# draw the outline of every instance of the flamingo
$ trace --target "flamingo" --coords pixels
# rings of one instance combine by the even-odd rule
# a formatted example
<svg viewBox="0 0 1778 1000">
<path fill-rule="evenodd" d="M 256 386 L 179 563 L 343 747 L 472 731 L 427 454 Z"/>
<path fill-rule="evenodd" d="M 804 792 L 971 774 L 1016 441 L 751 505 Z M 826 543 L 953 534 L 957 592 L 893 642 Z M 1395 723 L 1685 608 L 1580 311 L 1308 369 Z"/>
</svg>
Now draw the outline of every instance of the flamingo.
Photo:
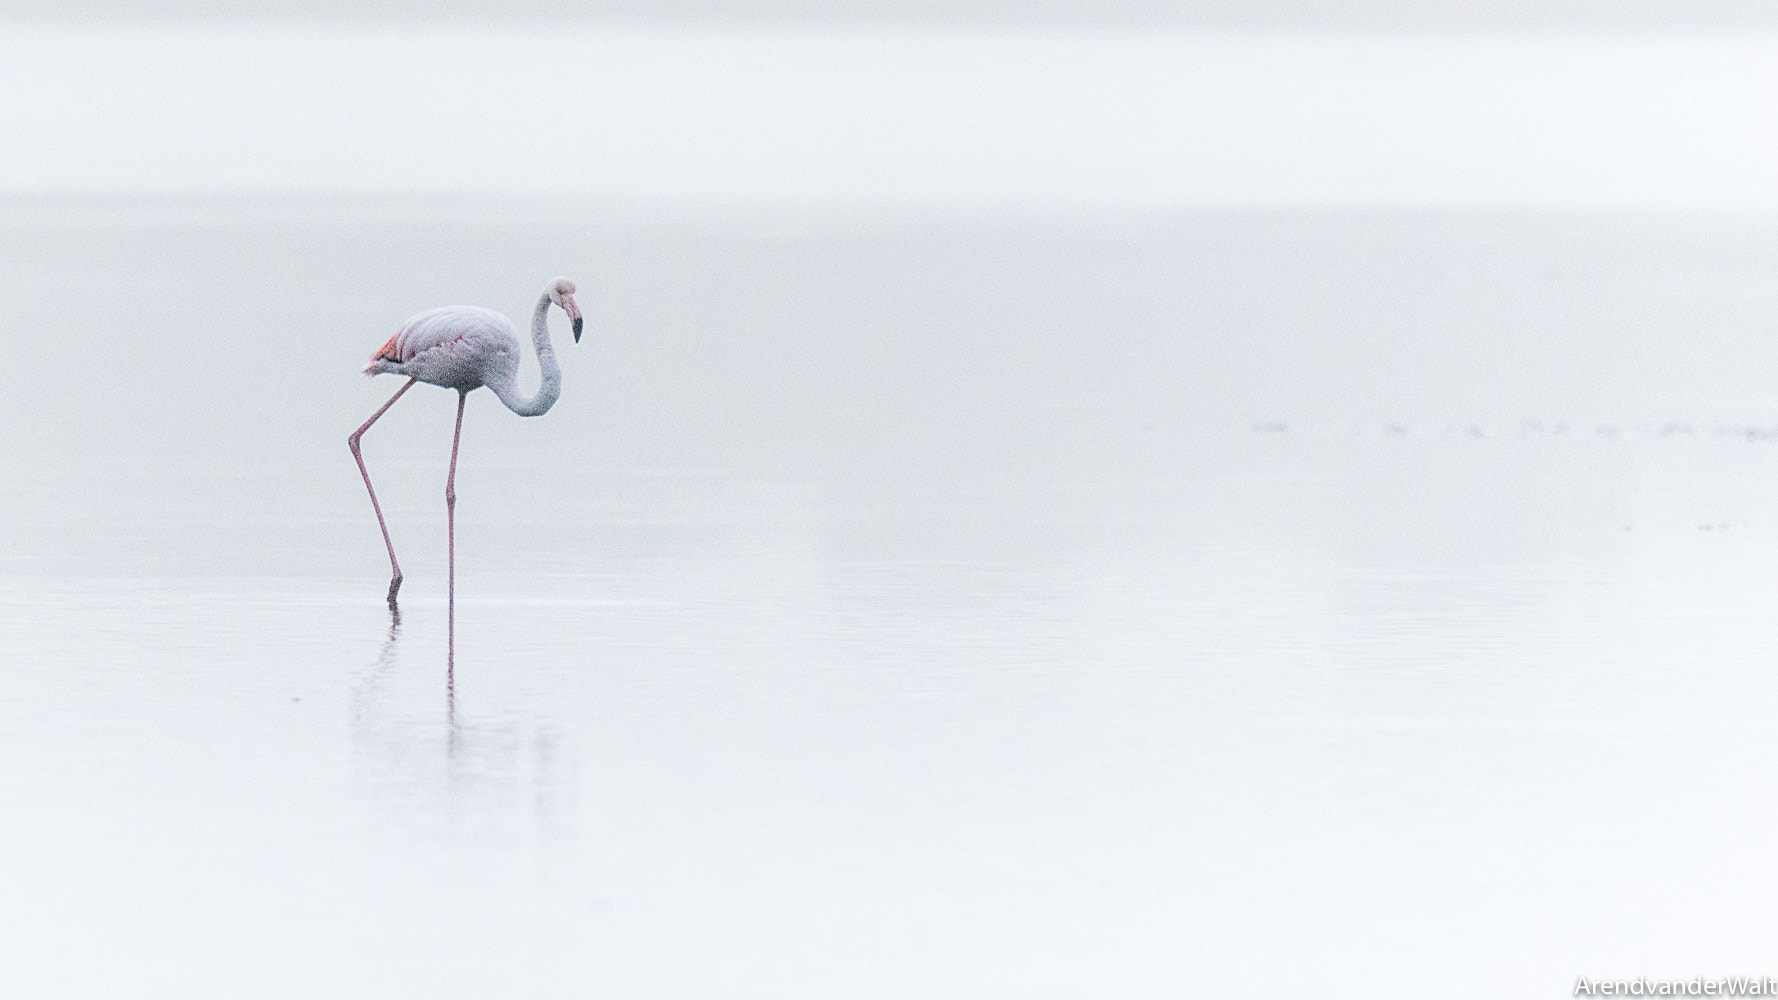
<svg viewBox="0 0 1778 1000">
<path fill-rule="evenodd" d="M 387 598 L 393 611 L 403 576 L 361 452 L 360 438 L 398 399 L 419 381 L 457 390 L 459 397 L 446 492 L 449 560 L 448 597 L 451 638 L 454 647 L 454 480 L 464 408 L 468 393 L 485 384 L 514 413 L 526 417 L 544 415 L 558 399 L 561 386 L 561 373 L 550 337 L 547 319 L 552 305 L 562 308 L 571 320 L 574 339 L 578 344 L 584 322 L 574 298 L 575 284 L 566 278 L 555 278 L 538 298 L 532 315 L 532 338 L 543 376 L 536 394 L 526 397 L 519 393 L 516 376 L 522 350 L 513 323 L 501 313 L 475 306 L 447 306 L 414 314 L 371 358 L 364 370 L 366 377 L 390 373 L 408 376 L 408 381 L 348 438 L 348 443 L 366 485 L 390 559 L 392 575 Z"/>
</svg>

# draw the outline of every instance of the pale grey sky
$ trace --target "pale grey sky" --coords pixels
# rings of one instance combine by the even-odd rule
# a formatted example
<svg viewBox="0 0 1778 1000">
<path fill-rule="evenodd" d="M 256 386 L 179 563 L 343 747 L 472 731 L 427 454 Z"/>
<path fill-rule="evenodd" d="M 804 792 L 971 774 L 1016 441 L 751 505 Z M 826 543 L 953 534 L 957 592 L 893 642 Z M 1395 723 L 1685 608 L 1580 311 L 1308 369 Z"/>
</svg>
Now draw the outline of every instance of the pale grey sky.
<svg viewBox="0 0 1778 1000">
<path fill-rule="evenodd" d="M 625 0 L 575 7 L 577 15 L 467 23 L 460 18 L 373 20 L 325 17 L 346 7 L 320 0 L 299 8 L 310 20 L 188 19 L 0 20 L 0 133 L 20 139 L 0 145 L 0 194 L 531 193 L 611 199 L 1124 206 L 1228 204 L 1452 204 L 1778 206 L 1778 23 L 1765 30 L 1700 30 L 1764 15 L 1765 3 L 1362 4 L 1272 3 L 1196 5 L 1169 27 L 1137 23 L 1162 6 L 1126 0 L 1123 16 L 1053 0 L 1026 7 L 986 0 L 959 8 L 980 16 L 971 23 L 913 16 L 930 7 L 851 0 L 818 6 L 834 19 L 715 19 L 716 4 L 671 0 L 657 10 L 698 16 L 650 23 L 595 18 L 641 9 Z M 1489 10 L 1518 11 L 1539 31 L 1358 31 L 1363 24 L 1474 23 Z M 119 17 L 147 9 L 127 0 L 60 9 Z M 756 1 L 722 11 L 815 11 L 818 5 Z M 1205 27 L 1240 9 L 1242 25 L 1293 30 L 1229 31 Z M 178 0 L 162 8 L 196 14 L 233 8 Z M 508 14 L 548 14 L 555 0 L 531 0 Z M 874 11 L 909 15 L 896 25 L 859 20 Z M 1688 30 L 1617 30 L 1667 20 Z M 457 12 L 491 11 L 493 4 L 455 0 Z M 1306 30 L 1324 16 L 1344 31 Z M 1591 27 L 1559 25 L 1590 10 Z"/>
<path fill-rule="evenodd" d="M 185 26 L 0 28 L 0 133 L 23 139 L 0 145 L 0 192 L 165 194 L 334 192 L 512 193 L 620 199 L 1114 206 L 1282 204 L 1778 205 L 1778 36 L 1278 36 L 1123 30 L 541 28 Z"/>
<path fill-rule="evenodd" d="M 465 18 L 533 21 L 730 23 L 782 21 L 1041 24 L 1054 25 L 1148 25 L 1169 27 L 1276 30 L 1405 29 L 1457 30 L 1532 29 L 1729 29 L 1778 26 L 1778 5 L 1766 0 L 1188 0 L 761 0 L 309 0 L 278 5 L 275 17 L 284 20 L 444 20 Z M 266 5 L 235 0 L 9 0 L 0 20 L 99 20 L 111 18 L 258 20 L 267 17 Z"/>
</svg>

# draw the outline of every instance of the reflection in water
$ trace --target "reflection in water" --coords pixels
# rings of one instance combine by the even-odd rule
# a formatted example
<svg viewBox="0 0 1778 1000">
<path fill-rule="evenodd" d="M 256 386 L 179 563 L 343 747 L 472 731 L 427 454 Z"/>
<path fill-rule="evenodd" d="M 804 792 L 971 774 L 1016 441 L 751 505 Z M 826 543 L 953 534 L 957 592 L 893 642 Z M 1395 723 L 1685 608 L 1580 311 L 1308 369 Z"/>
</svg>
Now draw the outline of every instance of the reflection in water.
<svg viewBox="0 0 1778 1000">
<path fill-rule="evenodd" d="M 392 601 L 389 603 L 390 617 L 390 623 L 387 638 L 378 659 L 379 665 L 385 666 L 392 660 L 400 632 L 401 620 L 399 605 Z"/>
<path fill-rule="evenodd" d="M 447 636 L 447 663 L 445 693 L 446 697 L 447 757 L 455 763 L 459 750 L 459 730 L 456 711 L 456 699 L 454 673 L 454 607 L 452 607 L 449 616 Z"/>
<path fill-rule="evenodd" d="M 356 732 L 363 726 L 387 683 L 388 675 L 396 660 L 401 626 L 401 617 L 399 607 L 392 599 L 389 603 L 390 620 L 386 638 L 376 659 L 364 672 L 355 686 L 353 705 L 353 727 Z"/>
<path fill-rule="evenodd" d="M 555 725 L 544 718 L 522 717 L 492 724 L 459 717 L 453 662 L 447 657 L 442 732 L 436 708 L 437 688 L 424 680 L 430 671 L 402 672 L 402 622 L 399 607 L 391 604 L 388 628 L 377 657 L 359 673 L 353 686 L 351 721 L 354 752 L 365 789 L 377 801 L 398 805 L 404 813 L 474 821 L 480 827 L 491 821 L 503 828 L 528 827 L 546 834 L 559 828 L 566 818 L 560 805 L 566 794 L 558 785 L 573 769 Z"/>
<path fill-rule="evenodd" d="M 457 740 L 457 726 L 454 669 L 454 567 L 452 577 L 452 584 L 453 591 L 448 605 L 447 620 L 447 648 L 446 691 L 447 725 L 448 732 L 447 745 L 450 756 L 455 757 Z"/>
<path fill-rule="evenodd" d="M 179 993 L 190 967 L 243 992 L 307 995 L 937 995 L 956 994 L 1251 995 L 1253 966 L 1409 997 L 1434 978 L 1469 996 L 1523 996 L 1652 953 L 1683 969 L 1770 951 L 1778 868 L 1768 863 L 1778 765 L 1778 478 L 1769 387 L 1778 230 L 1759 224 L 1335 212 L 1204 212 L 1124 230 L 970 220 L 793 227 L 493 223 L 325 221 L 303 210 L 281 223 L 10 224 L 0 242 L 0 344 L 38 368 L 90 338 L 69 289 L 104 283 L 133 319 L 76 388 L 29 378 L 0 395 L 0 456 L 0 802 L 4 995 Z M 528 285 L 540 258 L 604 260 L 614 289 L 611 346 L 558 419 L 478 426 L 480 586 L 466 606 L 463 690 L 431 595 L 413 622 L 381 618 L 365 577 L 376 536 L 331 427 L 372 403 L 343 371 L 400 283 L 430 273 L 440 290 Z M 419 531 L 445 533 L 430 456 L 386 463 L 388 498 Z M 248 293 L 297 378 L 257 379 L 228 293 Z M 43 420 L 75 390 L 80 420 Z M 423 427 L 434 399 L 389 417 Z M 22 959 L 54 986 L 14 983 Z M 69 983 L 106 965 L 116 982 Z"/>
</svg>

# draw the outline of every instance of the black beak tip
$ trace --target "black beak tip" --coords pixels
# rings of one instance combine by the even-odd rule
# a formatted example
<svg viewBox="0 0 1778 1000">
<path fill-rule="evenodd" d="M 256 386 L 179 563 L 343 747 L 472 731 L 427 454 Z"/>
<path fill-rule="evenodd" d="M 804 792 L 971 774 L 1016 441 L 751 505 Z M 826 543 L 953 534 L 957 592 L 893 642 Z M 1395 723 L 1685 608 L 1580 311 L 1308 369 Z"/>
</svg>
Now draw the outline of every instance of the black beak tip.
<svg viewBox="0 0 1778 1000">
<path fill-rule="evenodd" d="M 577 317 L 572 320 L 572 330 L 575 342 L 578 343 L 581 336 L 583 325 L 583 318 Z"/>
</svg>

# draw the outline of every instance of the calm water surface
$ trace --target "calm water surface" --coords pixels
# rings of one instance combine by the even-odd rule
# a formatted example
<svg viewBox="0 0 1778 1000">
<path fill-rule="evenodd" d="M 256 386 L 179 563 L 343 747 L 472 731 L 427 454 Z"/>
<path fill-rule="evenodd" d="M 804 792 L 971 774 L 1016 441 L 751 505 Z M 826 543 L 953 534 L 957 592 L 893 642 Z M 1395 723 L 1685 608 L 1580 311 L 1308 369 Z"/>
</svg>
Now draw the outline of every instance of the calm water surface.
<svg viewBox="0 0 1778 1000">
<path fill-rule="evenodd" d="M 0 216 L 0 344 L 8 360 L 0 445 L 0 993 L 24 996 L 582 996 L 739 997 L 1568 996 L 1576 976 L 1773 974 L 1778 701 L 1778 225 L 1717 219 L 1242 213 L 1117 220 L 622 215 L 589 209 L 541 222 L 496 206 L 61 204 L 10 204 Z M 459 475 L 459 585 L 455 683 L 445 671 L 443 479 L 454 399 L 418 387 L 365 440 L 408 578 L 398 616 L 382 603 L 387 563 L 343 437 L 399 385 L 355 372 L 407 313 L 444 301 L 482 302 L 519 316 L 555 273 L 581 281 L 589 336 L 565 352 L 563 402 L 531 422 L 472 396 Z"/>
</svg>

